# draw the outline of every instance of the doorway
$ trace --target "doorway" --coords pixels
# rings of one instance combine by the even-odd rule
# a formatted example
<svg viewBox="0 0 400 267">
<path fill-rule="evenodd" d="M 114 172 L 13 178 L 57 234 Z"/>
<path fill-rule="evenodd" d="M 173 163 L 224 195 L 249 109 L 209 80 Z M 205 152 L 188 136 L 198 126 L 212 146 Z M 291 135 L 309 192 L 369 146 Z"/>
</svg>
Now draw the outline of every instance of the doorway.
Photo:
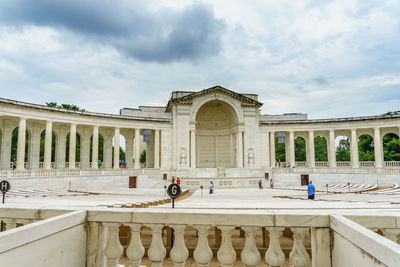
<svg viewBox="0 0 400 267">
<path fill-rule="evenodd" d="M 304 185 L 308 185 L 309 183 L 309 175 L 307 174 L 303 175 L 301 175 L 301 183 L 302 187 Z"/>
</svg>

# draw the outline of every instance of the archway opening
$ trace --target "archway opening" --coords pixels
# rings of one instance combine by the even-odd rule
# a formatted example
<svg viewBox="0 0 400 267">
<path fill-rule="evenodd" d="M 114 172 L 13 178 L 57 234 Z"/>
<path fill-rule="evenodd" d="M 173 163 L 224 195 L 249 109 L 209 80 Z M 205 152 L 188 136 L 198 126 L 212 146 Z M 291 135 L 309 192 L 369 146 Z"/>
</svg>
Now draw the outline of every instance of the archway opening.
<svg viewBox="0 0 400 267">
<path fill-rule="evenodd" d="M 18 139 L 19 127 L 17 127 L 13 130 L 12 135 L 11 152 L 10 161 L 13 161 L 17 159 L 17 153 Z M 24 162 L 28 162 L 29 154 L 28 156 L 29 150 L 30 136 L 28 130 L 26 130 L 25 139 L 25 149 Z"/>
<path fill-rule="evenodd" d="M 374 144 L 374 140 L 372 136 L 368 134 L 362 134 L 364 135 L 360 135 L 358 139 L 359 160 L 360 162 L 371 161 L 375 161 Z"/>
<path fill-rule="evenodd" d="M 327 140 L 325 137 L 321 136 L 317 136 L 314 138 L 315 156 L 315 161 L 318 162 L 323 162 L 327 163 L 328 159 L 328 153 Z"/>
<path fill-rule="evenodd" d="M 384 161 L 388 162 L 393 161 L 400 161 L 400 149 L 399 136 L 393 133 L 389 133 L 385 135 L 384 134 L 383 139 L 383 140 Z"/>
<path fill-rule="evenodd" d="M 307 161 L 307 155 L 306 157 L 307 152 L 306 145 L 306 141 L 303 137 L 299 136 L 297 137 L 296 137 L 294 141 L 295 147 L 295 159 L 296 163 L 299 162 L 303 162 L 303 163 Z"/>
<path fill-rule="evenodd" d="M 341 166 L 350 166 L 351 157 L 350 154 L 350 142 L 349 137 L 341 135 L 336 137 L 335 141 L 336 159 L 338 165 Z M 344 162 L 343 164 L 340 162 Z"/>
<path fill-rule="evenodd" d="M 235 112 L 231 106 L 224 102 L 218 100 L 214 100 L 204 104 L 198 111 L 196 115 L 196 166 L 199 168 L 234 167 L 236 164 L 236 139 L 238 120 Z M 239 150 L 243 152 L 243 148 Z"/>
</svg>

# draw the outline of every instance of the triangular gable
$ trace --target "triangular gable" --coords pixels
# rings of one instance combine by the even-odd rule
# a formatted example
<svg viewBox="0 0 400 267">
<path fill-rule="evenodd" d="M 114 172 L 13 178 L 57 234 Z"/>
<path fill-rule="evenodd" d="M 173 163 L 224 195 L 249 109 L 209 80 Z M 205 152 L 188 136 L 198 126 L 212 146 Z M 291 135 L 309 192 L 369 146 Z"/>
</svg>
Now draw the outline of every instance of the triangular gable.
<svg viewBox="0 0 400 267">
<path fill-rule="evenodd" d="M 245 95 L 234 92 L 221 86 L 215 86 L 210 88 L 202 90 L 198 92 L 194 92 L 181 97 L 175 98 L 171 98 L 168 103 L 166 110 L 166 111 L 170 111 L 172 103 L 173 104 L 191 104 L 193 99 L 208 94 L 217 92 L 222 93 L 238 100 L 247 106 L 253 106 L 259 108 L 264 104 L 260 102 L 246 96 Z"/>
</svg>

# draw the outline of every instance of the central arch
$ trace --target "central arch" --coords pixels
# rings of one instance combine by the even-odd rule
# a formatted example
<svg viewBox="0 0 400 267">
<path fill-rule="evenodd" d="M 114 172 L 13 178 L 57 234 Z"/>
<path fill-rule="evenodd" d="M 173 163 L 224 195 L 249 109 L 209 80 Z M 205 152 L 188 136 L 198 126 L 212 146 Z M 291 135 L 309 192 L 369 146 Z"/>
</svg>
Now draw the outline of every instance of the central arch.
<svg viewBox="0 0 400 267">
<path fill-rule="evenodd" d="M 235 166 L 236 151 L 235 142 L 235 134 L 237 130 L 238 122 L 237 114 L 231 106 L 225 102 L 218 100 L 212 100 L 202 105 L 196 115 L 196 162 L 196 166 L 199 168 L 212 168 L 223 167 L 227 168 Z"/>
</svg>

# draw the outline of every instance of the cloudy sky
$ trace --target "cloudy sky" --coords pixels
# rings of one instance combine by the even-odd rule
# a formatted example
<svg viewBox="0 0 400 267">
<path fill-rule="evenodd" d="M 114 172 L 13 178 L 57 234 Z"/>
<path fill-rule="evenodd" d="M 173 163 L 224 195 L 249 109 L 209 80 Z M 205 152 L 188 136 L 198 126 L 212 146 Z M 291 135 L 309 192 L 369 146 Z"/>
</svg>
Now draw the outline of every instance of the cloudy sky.
<svg viewBox="0 0 400 267">
<path fill-rule="evenodd" d="M 90 111 L 116 113 L 123 107 L 136 107 L 140 105 L 165 105 L 172 90 L 198 90 L 220 85 L 237 92 L 256 93 L 264 104 L 262 112 L 268 114 L 295 112 L 308 113 L 310 118 L 340 117 L 381 114 L 387 111 L 400 110 L 400 0 L 341 0 L 337 1 L 277 0 L 205 0 L 201 1 L 157 0 L 0 0 L 0 97 L 42 104 L 50 101 L 75 104 Z"/>
</svg>

